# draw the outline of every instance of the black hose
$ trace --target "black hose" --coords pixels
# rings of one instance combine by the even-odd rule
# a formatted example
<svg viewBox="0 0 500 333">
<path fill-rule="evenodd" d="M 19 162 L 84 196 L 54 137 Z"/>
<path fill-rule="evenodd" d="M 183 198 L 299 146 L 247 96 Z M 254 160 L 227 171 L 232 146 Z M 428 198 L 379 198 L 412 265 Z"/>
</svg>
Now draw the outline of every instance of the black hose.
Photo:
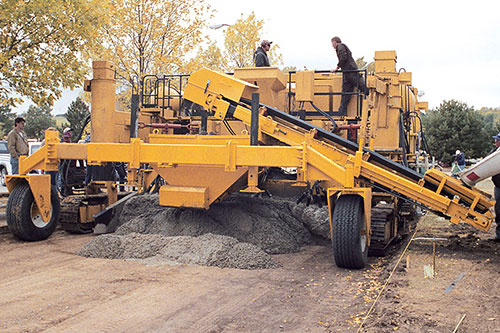
<svg viewBox="0 0 500 333">
<path fill-rule="evenodd" d="M 78 136 L 73 139 L 73 143 L 77 143 L 80 140 L 84 130 L 85 130 L 85 128 L 88 124 L 90 122 L 91 116 L 89 115 L 85 120 L 83 125 L 78 135 Z"/>
<path fill-rule="evenodd" d="M 315 105 L 311 100 L 310 103 L 315 110 L 321 114 L 326 117 L 331 121 L 333 126 L 332 131 L 333 132 L 337 131 L 338 126 L 337 125 L 334 119 L 327 113 L 323 111 L 317 107 Z"/>
<path fill-rule="evenodd" d="M 223 121 L 223 123 L 231 135 L 236 135 L 235 133 L 225 118 Z"/>
</svg>

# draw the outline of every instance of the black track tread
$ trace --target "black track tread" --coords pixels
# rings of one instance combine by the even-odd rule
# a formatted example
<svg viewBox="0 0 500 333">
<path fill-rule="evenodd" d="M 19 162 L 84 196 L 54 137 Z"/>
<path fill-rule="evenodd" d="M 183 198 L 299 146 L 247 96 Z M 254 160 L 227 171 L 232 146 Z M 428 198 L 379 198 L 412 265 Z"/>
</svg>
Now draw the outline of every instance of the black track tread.
<svg viewBox="0 0 500 333">
<path fill-rule="evenodd" d="M 28 183 L 23 182 L 18 184 L 11 192 L 8 199 L 6 210 L 8 228 L 13 235 L 18 238 L 25 241 L 38 241 L 46 239 L 55 231 L 59 217 L 60 205 L 58 196 L 53 187 L 51 193 L 52 215 L 51 220 L 48 225 L 43 228 L 38 228 L 32 223 L 30 214 L 31 212 L 31 205 L 34 199 Z"/>
<path fill-rule="evenodd" d="M 335 261 L 338 267 L 355 269 L 364 268 L 367 262 L 367 257 L 368 247 L 362 252 L 359 244 L 362 225 L 364 223 L 363 218 L 363 198 L 357 195 L 343 195 L 338 198 L 335 204 L 332 224 L 333 228 L 332 233 L 332 242 Z"/>
<path fill-rule="evenodd" d="M 395 237 L 390 238 L 386 233 L 387 229 L 387 224 L 395 223 L 394 218 L 395 208 L 393 203 L 385 204 L 380 203 L 373 207 L 372 206 L 371 215 L 371 237 L 369 251 L 369 255 L 374 256 L 385 256 L 387 252 L 388 247 L 392 241 Z"/>
<path fill-rule="evenodd" d="M 85 204 L 85 202 L 89 200 L 96 201 L 106 201 L 107 199 L 106 194 L 98 194 L 96 195 L 75 195 L 69 196 L 63 199 L 61 203 L 61 212 L 59 222 L 62 228 L 67 232 L 77 234 L 83 234 L 92 232 L 96 224 L 92 222 L 88 223 L 81 223 L 79 210 L 81 206 Z"/>
</svg>

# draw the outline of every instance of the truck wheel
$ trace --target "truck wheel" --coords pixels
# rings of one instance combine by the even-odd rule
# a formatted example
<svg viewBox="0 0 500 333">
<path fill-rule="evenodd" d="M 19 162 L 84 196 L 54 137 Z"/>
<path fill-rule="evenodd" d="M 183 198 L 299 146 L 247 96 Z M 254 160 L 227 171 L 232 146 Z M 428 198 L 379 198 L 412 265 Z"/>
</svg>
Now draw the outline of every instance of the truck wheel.
<svg viewBox="0 0 500 333">
<path fill-rule="evenodd" d="M 38 241 L 46 239 L 54 232 L 58 222 L 60 209 L 59 202 L 59 198 L 54 187 L 51 190 L 51 216 L 48 223 L 43 221 L 40 213 L 28 183 L 19 183 L 12 191 L 9 196 L 6 209 L 7 221 L 9 229 L 14 236 L 25 241 Z"/>
<path fill-rule="evenodd" d="M 335 262 L 338 267 L 354 269 L 365 268 L 367 261 L 367 256 L 368 252 L 366 226 L 364 220 L 364 211 L 363 198 L 357 195 L 343 195 L 338 198 L 335 204 L 332 223 L 332 242 Z"/>
</svg>

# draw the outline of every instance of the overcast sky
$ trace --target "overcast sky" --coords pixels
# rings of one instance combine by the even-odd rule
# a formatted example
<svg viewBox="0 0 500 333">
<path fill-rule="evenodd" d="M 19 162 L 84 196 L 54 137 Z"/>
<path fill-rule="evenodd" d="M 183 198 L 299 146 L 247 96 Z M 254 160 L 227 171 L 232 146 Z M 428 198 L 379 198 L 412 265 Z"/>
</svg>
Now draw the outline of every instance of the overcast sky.
<svg viewBox="0 0 500 333">
<path fill-rule="evenodd" d="M 253 10 L 257 17 L 265 21 L 264 38 L 279 44 L 285 66 L 294 66 L 298 69 L 330 69 L 335 67 L 337 60 L 330 38 L 338 35 L 348 45 L 355 59 L 362 56 L 372 62 L 376 50 L 396 50 L 398 58 L 396 66 L 413 73 L 413 85 L 426 93 L 420 100 L 428 101 L 431 108 L 438 107 L 443 100 L 456 99 L 476 108 L 487 107 L 500 107 L 500 1 L 425 0 L 413 1 L 344 1 L 321 1 L 317 0 L 299 1 L 289 1 L 251 0 L 247 1 L 214 0 L 210 1 L 218 12 L 212 22 L 232 24 L 243 14 L 246 18 Z"/>
<path fill-rule="evenodd" d="M 457 99 L 476 109 L 483 107 L 500 107 L 500 1 L 456 1 L 428 0 L 410 1 L 339 1 L 329 0 L 290 1 L 252 0 L 245 1 L 225 0 L 207 0 L 217 11 L 214 18 L 210 20 L 211 24 L 232 24 L 243 14 L 245 18 L 253 11 L 258 19 L 265 20 L 263 39 L 269 39 L 280 46 L 285 66 L 294 66 L 298 69 L 330 69 L 335 67 L 337 59 L 330 42 L 331 37 L 338 36 L 349 46 L 355 59 L 364 55 L 365 59 L 372 62 L 375 50 L 397 50 L 397 69 L 402 67 L 413 74 L 413 85 L 426 94 L 420 100 L 428 101 L 430 108 L 438 107 L 443 100 Z M 78 95 L 78 91 L 64 91 L 64 97 L 54 105 L 54 114 L 65 113 L 69 105 Z M 222 39 L 223 30 L 209 30 L 212 39 Z M 28 109 L 26 104 L 17 111 Z"/>
</svg>

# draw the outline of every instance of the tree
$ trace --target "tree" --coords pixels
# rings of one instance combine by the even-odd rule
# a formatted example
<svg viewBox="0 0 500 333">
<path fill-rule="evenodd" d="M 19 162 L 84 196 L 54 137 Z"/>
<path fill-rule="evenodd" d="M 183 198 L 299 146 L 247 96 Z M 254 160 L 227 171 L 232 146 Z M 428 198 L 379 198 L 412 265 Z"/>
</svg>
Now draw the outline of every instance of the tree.
<svg viewBox="0 0 500 333">
<path fill-rule="evenodd" d="M 220 49 L 215 42 L 210 44 L 206 49 L 200 46 L 196 57 L 191 60 L 188 65 L 184 67 L 186 73 L 190 73 L 202 67 L 206 67 L 215 70 L 225 72 L 232 72 L 235 68 L 250 67 L 254 66 L 253 57 L 254 52 L 259 45 L 262 39 L 262 32 L 265 21 L 256 19 L 254 12 L 245 19 L 243 16 L 232 25 L 228 26 L 224 32 L 224 50 Z M 268 55 L 272 66 L 281 66 L 283 63 L 282 56 L 279 52 L 279 45 L 273 43 Z"/>
<path fill-rule="evenodd" d="M 222 50 L 217 46 L 216 42 L 212 42 L 206 50 L 200 46 L 198 49 L 197 56 L 190 60 L 190 62 L 183 68 L 185 73 L 191 73 L 203 67 L 222 72 L 226 72 L 231 71 L 231 67 L 229 66 L 228 61 Z"/>
<path fill-rule="evenodd" d="M 69 127 L 73 129 L 74 136 L 78 135 L 82 129 L 85 119 L 90 115 L 90 111 L 88 105 L 84 102 L 82 98 L 77 97 L 77 99 L 70 104 L 65 115 L 69 123 Z"/>
<path fill-rule="evenodd" d="M 364 56 L 359 58 L 355 61 L 359 69 L 366 69 L 368 73 L 369 72 L 374 72 L 375 70 L 375 62 L 373 61 L 369 63 L 364 60 Z"/>
<path fill-rule="evenodd" d="M 206 25 L 205 21 L 209 18 L 212 12 L 203 0 L 110 0 L 109 20 L 103 30 L 103 44 L 105 49 L 101 56 L 114 62 L 117 67 L 117 77 L 122 84 L 132 88 L 132 93 L 137 93 L 141 90 L 142 78 L 147 74 L 170 74 L 182 71 L 182 67 L 187 63 L 189 54 L 193 51 L 206 39 L 202 34 L 202 30 Z"/>
<path fill-rule="evenodd" d="M 32 105 L 29 107 L 27 112 L 22 115 L 26 121 L 25 130 L 28 137 L 33 138 L 40 140 L 44 139 L 44 133 L 47 128 L 56 126 L 56 123 L 51 114 L 51 108 L 45 105 L 38 107 Z"/>
<path fill-rule="evenodd" d="M 12 97 L 13 94 L 30 98 L 35 104 L 40 105 L 44 104 L 51 105 L 53 101 L 61 96 L 61 91 L 66 88 L 73 88 L 81 84 L 82 79 L 88 70 L 85 61 L 99 43 L 96 34 L 100 22 L 101 2 L 97 0 L 33 0 L 29 1 L 3 0 L 0 4 L 0 105 L 14 105 L 23 99 Z"/>
<path fill-rule="evenodd" d="M 14 121 L 16 117 L 16 113 L 12 111 L 10 106 L 6 105 L 2 106 L 0 106 L 0 136 L 2 137 L 8 134 L 8 133 L 14 126 Z"/>
<path fill-rule="evenodd" d="M 236 23 L 228 27 L 225 33 L 224 43 L 229 64 L 232 69 L 236 68 L 249 67 L 254 66 L 253 55 L 258 45 L 259 46 L 262 39 L 262 32 L 264 24 L 264 20 L 258 20 L 253 12 L 246 18 L 242 16 L 236 22 Z M 269 59 L 272 66 L 279 66 L 283 64 L 281 52 L 279 54 L 279 44 L 273 43 L 268 54 Z"/>
<path fill-rule="evenodd" d="M 453 100 L 445 101 L 435 110 L 428 111 L 423 120 L 425 129 L 431 152 L 437 159 L 448 162 L 452 162 L 454 153 L 457 149 L 464 151 L 467 158 L 476 158 L 485 156 L 491 147 L 492 139 L 484 128 L 484 123 L 480 114 L 464 103 Z"/>
</svg>

